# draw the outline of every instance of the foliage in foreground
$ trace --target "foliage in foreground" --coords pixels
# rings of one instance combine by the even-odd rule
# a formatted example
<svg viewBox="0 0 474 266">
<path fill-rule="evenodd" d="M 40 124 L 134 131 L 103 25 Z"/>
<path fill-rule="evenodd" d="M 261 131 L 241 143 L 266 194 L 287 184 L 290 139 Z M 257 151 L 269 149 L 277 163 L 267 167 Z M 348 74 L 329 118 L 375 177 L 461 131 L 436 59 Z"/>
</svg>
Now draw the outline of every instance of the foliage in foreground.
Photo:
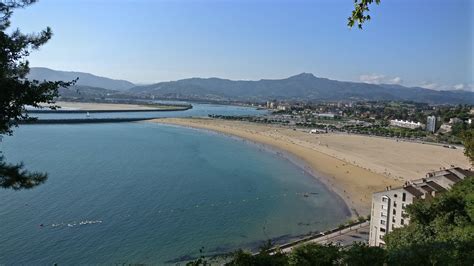
<svg viewBox="0 0 474 266">
<path fill-rule="evenodd" d="M 410 224 L 402 228 L 396 229 L 385 237 L 386 248 L 370 247 L 362 243 L 358 243 L 346 248 L 331 244 L 323 245 L 311 243 L 297 247 L 287 254 L 276 251 L 272 256 L 270 252 L 271 245 L 267 244 L 259 253 L 253 256 L 249 253 L 240 250 L 234 253 L 231 262 L 227 265 L 273 265 L 277 266 L 294 265 L 421 265 L 474 265 L 474 177 L 469 177 L 457 184 L 450 190 L 434 198 L 427 200 L 420 200 L 406 207 L 407 215 L 410 219 Z"/>
<path fill-rule="evenodd" d="M 370 247 L 362 243 L 357 243 L 346 249 L 336 245 L 322 245 L 311 243 L 296 248 L 289 254 L 283 253 L 277 250 L 273 253 L 270 252 L 270 245 L 265 245 L 258 254 L 254 255 L 250 253 L 240 250 L 232 254 L 232 261 L 226 264 L 232 266 L 263 266 L 272 265 L 276 266 L 299 265 L 303 266 L 310 265 L 374 265 L 382 265 L 386 260 L 386 251 L 378 247 Z M 193 262 L 188 263 L 187 265 L 211 265 L 203 257 Z"/>
<path fill-rule="evenodd" d="M 387 249 L 389 256 L 389 262 L 399 262 L 408 261 L 418 264 L 443 265 L 472 265 L 474 262 L 474 177 L 470 177 L 457 184 L 450 190 L 446 192 L 442 195 L 431 200 L 425 200 L 416 202 L 408 206 L 406 211 L 410 219 L 410 224 L 403 228 L 397 229 L 386 236 Z"/>
<path fill-rule="evenodd" d="M 470 160 L 473 165 L 474 165 L 474 129 L 472 128 L 462 132 L 463 145 L 465 146 L 465 150 L 464 153 Z"/>
<path fill-rule="evenodd" d="M 369 11 L 369 6 L 375 2 L 377 5 L 380 4 L 380 0 L 354 0 L 354 10 L 353 10 L 351 15 L 348 19 L 348 26 L 351 28 L 355 25 L 357 24 L 358 28 L 361 29 L 363 24 L 371 19 L 371 16 L 367 14 L 370 10 Z"/>
<path fill-rule="evenodd" d="M 29 189 L 43 183 L 47 180 L 47 175 L 44 173 L 33 172 L 29 172 L 23 169 L 23 164 L 9 164 L 3 161 L 3 156 L 0 156 L 0 188 L 8 188 L 16 190 L 25 189 Z"/>
<path fill-rule="evenodd" d="M 52 35 L 51 29 L 47 28 L 37 34 L 23 34 L 18 29 L 8 33 L 7 31 L 10 26 L 10 19 L 15 8 L 23 8 L 29 6 L 36 0 L 0 1 L 0 135 L 7 134 L 12 135 L 12 127 L 17 126 L 19 121 L 25 119 L 29 118 L 26 112 L 26 106 L 40 107 L 41 102 L 50 104 L 54 103 L 54 98 L 58 96 L 58 88 L 63 87 L 67 87 L 73 83 L 59 81 L 55 82 L 47 81 L 28 80 L 26 76 L 29 72 L 29 65 L 26 59 L 32 50 L 36 50 L 48 41 Z M 46 174 L 40 173 L 31 173 L 23 169 L 23 164 L 14 165 L 6 163 L 3 156 L 0 156 L 0 187 L 18 189 L 27 188 L 31 188 L 44 182 L 47 178 Z"/>
</svg>

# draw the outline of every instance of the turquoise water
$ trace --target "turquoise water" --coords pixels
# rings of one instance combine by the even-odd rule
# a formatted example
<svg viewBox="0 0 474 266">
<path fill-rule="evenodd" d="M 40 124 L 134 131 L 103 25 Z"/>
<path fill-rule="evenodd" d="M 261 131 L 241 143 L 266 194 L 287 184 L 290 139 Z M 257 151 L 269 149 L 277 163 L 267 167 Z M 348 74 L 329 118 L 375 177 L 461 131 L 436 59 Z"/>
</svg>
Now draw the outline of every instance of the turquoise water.
<svg viewBox="0 0 474 266">
<path fill-rule="evenodd" d="M 48 171 L 49 177 L 46 183 L 32 190 L 20 191 L 0 190 L 0 264 L 20 264 L 137 263 L 173 263 L 197 256 L 202 246 L 206 254 L 225 253 L 240 247 L 256 249 L 266 238 L 286 240 L 299 235 L 331 228 L 347 218 L 347 210 L 336 196 L 325 189 L 318 181 L 284 158 L 241 140 L 203 131 L 143 122 L 129 123 L 78 125 L 26 125 L 16 129 L 14 136 L 4 138 L 1 148 L 9 162 L 23 161 L 29 170 Z M 305 198 L 302 193 L 311 193 Z"/>
</svg>

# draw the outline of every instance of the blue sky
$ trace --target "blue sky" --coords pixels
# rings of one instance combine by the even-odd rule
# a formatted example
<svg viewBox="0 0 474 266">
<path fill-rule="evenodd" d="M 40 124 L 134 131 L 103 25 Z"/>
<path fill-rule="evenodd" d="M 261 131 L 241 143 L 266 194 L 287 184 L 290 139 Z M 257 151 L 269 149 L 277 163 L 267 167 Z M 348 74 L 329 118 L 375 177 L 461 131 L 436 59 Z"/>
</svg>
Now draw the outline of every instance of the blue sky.
<svg viewBox="0 0 474 266">
<path fill-rule="evenodd" d="M 305 1 L 291 0 L 285 1 L 271 0 L 201 0 L 187 1 L 119 0 L 115 1 L 101 0 L 41 0 L 32 6 L 15 12 L 12 19 L 13 27 L 18 27 L 25 32 L 39 31 L 46 26 L 52 27 L 54 34 L 53 39 L 29 57 L 31 65 L 63 70 L 80 71 L 142 83 L 147 83 L 193 77 L 218 77 L 236 79 L 282 78 L 303 72 L 310 72 L 317 76 L 340 80 L 393 83 L 410 86 L 417 85 L 435 89 L 472 88 L 473 78 L 473 0 L 382 0 L 381 6 L 373 6 L 371 12 L 372 20 L 364 26 L 364 30 L 350 29 L 345 25 L 353 7 L 353 0 L 311 0 Z"/>
</svg>

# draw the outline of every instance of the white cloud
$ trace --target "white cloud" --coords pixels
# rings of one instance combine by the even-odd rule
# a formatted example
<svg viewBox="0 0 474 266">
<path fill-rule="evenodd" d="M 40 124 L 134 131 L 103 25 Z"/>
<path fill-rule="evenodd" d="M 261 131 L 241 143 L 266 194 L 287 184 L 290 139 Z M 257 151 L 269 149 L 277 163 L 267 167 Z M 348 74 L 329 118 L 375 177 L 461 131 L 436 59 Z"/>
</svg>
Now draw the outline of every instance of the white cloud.
<svg viewBox="0 0 474 266">
<path fill-rule="evenodd" d="M 387 76 L 382 74 L 378 74 L 372 73 L 374 74 L 368 74 L 360 75 L 359 78 L 360 82 L 371 84 L 395 84 L 400 85 L 403 83 L 404 86 L 413 87 L 420 87 L 433 90 L 457 90 L 474 91 L 474 83 L 461 83 L 453 85 L 449 85 L 444 83 L 439 83 L 432 81 L 425 81 L 406 84 L 400 77 L 396 76 Z"/>
<path fill-rule="evenodd" d="M 402 83 L 402 79 L 399 77 L 395 77 L 389 80 L 389 84 L 400 84 Z"/>
<path fill-rule="evenodd" d="M 474 89 L 474 84 L 473 84 L 459 83 L 461 84 L 457 84 L 452 87 L 456 90 L 462 90 L 473 91 Z"/>
<path fill-rule="evenodd" d="M 433 82 L 425 81 L 418 85 L 418 86 L 423 88 L 435 90 L 459 90 L 474 91 L 474 84 L 461 83 L 453 85 L 440 84 Z"/>
<path fill-rule="evenodd" d="M 419 86 L 423 88 L 434 90 L 440 89 L 440 88 L 439 84 L 432 82 L 428 82 L 424 81 L 426 82 L 422 82 Z"/>
<path fill-rule="evenodd" d="M 389 77 L 385 75 L 377 74 L 366 74 L 360 76 L 359 79 L 362 82 L 370 84 L 400 84 L 403 82 L 401 78 L 399 77 Z"/>
<path fill-rule="evenodd" d="M 460 90 L 464 89 L 465 85 L 463 84 L 456 84 L 455 86 L 454 84 L 454 89 L 459 90 Z"/>
</svg>

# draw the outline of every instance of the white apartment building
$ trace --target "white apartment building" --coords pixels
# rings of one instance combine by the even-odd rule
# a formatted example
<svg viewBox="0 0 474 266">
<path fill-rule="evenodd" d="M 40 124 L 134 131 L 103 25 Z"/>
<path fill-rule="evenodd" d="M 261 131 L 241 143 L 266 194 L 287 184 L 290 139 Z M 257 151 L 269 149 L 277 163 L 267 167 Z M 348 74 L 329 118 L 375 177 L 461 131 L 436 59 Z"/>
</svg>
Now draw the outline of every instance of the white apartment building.
<svg viewBox="0 0 474 266">
<path fill-rule="evenodd" d="M 372 203 L 370 225 L 369 246 L 384 246 L 385 244 L 383 237 L 394 229 L 409 224 L 409 219 L 405 215 L 405 207 L 419 199 L 424 199 L 430 197 L 434 197 L 438 194 L 450 189 L 452 185 L 460 181 L 469 175 L 474 175 L 472 171 L 459 168 L 452 168 L 438 171 L 427 174 L 425 178 L 406 182 L 403 187 L 395 188 L 387 187 L 385 191 L 374 193 L 372 197 Z"/>
<path fill-rule="evenodd" d="M 277 108 L 277 110 L 284 111 L 286 111 L 291 110 L 291 106 L 287 104 L 281 104 L 283 105 L 278 105 Z"/>
<path fill-rule="evenodd" d="M 413 129 L 420 128 L 424 126 L 422 123 L 418 122 L 409 121 L 394 119 L 396 120 L 390 120 L 390 125 L 393 126 L 405 128 L 408 128 Z"/>
<path fill-rule="evenodd" d="M 428 116 L 427 118 L 426 131 L 433 133 L 436 132 L 436 128 L 437 120 L 436 116 Z"/>
<path fill-rule="evenodd" d="M 333 113 L 313 113 L 313 115 L 317 117 L 328 118 L 334 118 L 337 116 Z"/>
</svg>

